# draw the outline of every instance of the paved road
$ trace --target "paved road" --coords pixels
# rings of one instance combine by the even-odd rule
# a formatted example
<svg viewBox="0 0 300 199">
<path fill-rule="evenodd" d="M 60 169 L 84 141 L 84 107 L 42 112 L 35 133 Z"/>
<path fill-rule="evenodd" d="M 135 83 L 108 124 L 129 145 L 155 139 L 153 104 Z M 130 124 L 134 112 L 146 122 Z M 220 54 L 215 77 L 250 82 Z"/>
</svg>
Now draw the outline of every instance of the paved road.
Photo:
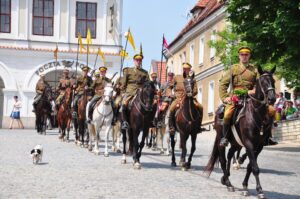
<svg viewBox="0 0 300 199">
<path fill-rule="evenodd" d="M 56 131 L 52 131 L 46 136 L 37 135 L 33 130 L 0 130 L 0 199 L 15 198 L 93 198 L 107 199 L 111 198 L 150 199 L 160 199 L 217 198 L 242 198 L 240 189 L 246 170 L 232 171 L 231 181 L 237 189 L 235 193 L 229 193 L 226 188 L 219 183 L 221 175 L 221 169 L 217 169 L 208 180 L 202 173 L 212 146 L 214 134 L 210 133 L 205 133 L 199 136 L 197 142 L 197 148 L 191 170 L 187 172 L 182 171 L 178 168 L 170 168 L 170 157 L 162 155 L 147 149 L 142 157 L 142 170 L 136 170 L 132 169 L 132 160 L 128 157 L 129 163 L 121 166 L 121 155 L 113 153 L 107 159 L 103 155 L 97 156 L 77 146 L 73 143 L 63 143 L 58 140 Z M 300 146 L 280 145 L 275 147 L 265 149 L 259 159 L 259 165 L 261 169 L 261 182 L 267 197 L 289 199 L 300 198 L 300 166 Z M 37 144 L 42 144 L 44 148 L 44 156 L 42 165 L 33 165 L 29 152 Z M 255 183 L 253 175 L 249 182 L 251 196 L 246 199 L 256 198 Z M 103 142 L 101 150 L 103 154 Z M 176 154 L 179 155 L 179 149 Z"/>
</svg>

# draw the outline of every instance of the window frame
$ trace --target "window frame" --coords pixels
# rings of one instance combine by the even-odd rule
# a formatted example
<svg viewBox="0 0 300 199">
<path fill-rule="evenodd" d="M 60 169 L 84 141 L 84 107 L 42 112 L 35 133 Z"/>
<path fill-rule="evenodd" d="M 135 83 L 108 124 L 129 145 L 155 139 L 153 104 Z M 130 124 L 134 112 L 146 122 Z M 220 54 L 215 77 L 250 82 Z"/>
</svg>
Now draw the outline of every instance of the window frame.
<svg viewBox="0 0 300 199">
<path fill-rule="evenodd" d="M 208 87 L 208 108 L 207 106 L 208 114 L 210 115 L 214 113 L 215 93 L 215 83 L 213 80 L 209 82 Z M 211 85 L 213 85 L 213 89 L 211 89 Z"/>
<path fill-rule="evenodd" d="M 211 33 L 211 38 L 209 39 L 213 42 L 216 41 L 216 33 L 217 33 L 216 29 L 213 29 Z M 216 49 L 213 47 L 211 47 L 210 50 L 210 59 L 214 59 L 214 58 L 216 55 Z"/>
<path fill-rule="evenodd" d="M 76 22 L 81 21 L 85 21 L 86 25 L 85 29 L 86 27 L 85 35 L 81 35 L 82 38 L 87 38 L 87 32 L 88 28 L 87 26 L 88 22 L 92 22 L 95 23 L 95 35 L 93 36 L 91 32 L 91 37 L 92 39 L 96 39 L 97 35 L 97 6 L 98 6 L 97 2 L 85 2 L 77 1 L 76 4 L 75 22 L 75 38 L 78 38 L 78 30 L 77 32 L 78 23 Z M 78 19 L 78 4 L 85 4 L 86 6 L 86 14 L 85 19 Z M 95 19 L 89 19 L 87 18 L 88 4 L 94 4 L 95 6 Z"/>
<path fill-rule="evenodd" d="M 32 35 L 45 36 L 53 36 L 54 34 L 54 9 L 55 11 L 54 2 L 56 0 L 49 0 L 47 1 L 52 1 L 53 10 L 52 17 L 49 17 L 45 16 L 45 1 L 43 0 L 43 16 L 34 16 L 34 5 L 35 1 L 39 1 L 37 0 L 33 0 L 32 3 Z M 34 20 L 35 18 L 40 19 L 42 19 L 42 31 L 41 35 L 40 33 L 35 33 L 34 30 Z M 45 19 L 52 19 L 52 34 L 45 34 L 45 30 L 44 25 Z"/>
<path fill-rule="evenodd" d="M 205 37 L 203 36 L 201 36 L 199 40 L 199 65 L 202 66 L 204 62 L 204 58 L 205 44 Z"/>
<path fill-rule="evenodd" d="M 190 63 L 193 67 L 194 66 L 195 60 L 195 44 L 194 43 L 190 45 L 190 57 L 189 55 Z"/>
<path fill-rule="evenodd" d="M 2 13 L 1 11 L 1 7 L 0 10 L 0 33 L 11 33 L 11 13 L 12 7 L 11 0 L 9 0 L 9 13 Z M 1 26 L 1 16 L 9 16 L 9 31 L 8 32 L 4 31 L 2 31 Z"/>
</svg>

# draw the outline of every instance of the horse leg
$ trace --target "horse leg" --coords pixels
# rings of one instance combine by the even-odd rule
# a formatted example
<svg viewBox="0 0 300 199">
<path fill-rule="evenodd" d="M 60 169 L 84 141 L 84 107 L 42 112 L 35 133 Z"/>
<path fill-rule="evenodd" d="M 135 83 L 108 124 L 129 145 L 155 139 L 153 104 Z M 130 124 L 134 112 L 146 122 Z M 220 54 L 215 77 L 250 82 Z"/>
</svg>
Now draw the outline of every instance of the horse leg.
<svg viewBox="0 0 300 199">
<path fill-rule="evenodd" d="M 243 164 L 247 157 L 247 153 L 246 153 L 241 156 L 243 157 L 238 158 L 238 162 L 240 165 Z"/>
<path fill-rule="evenodd" d="M 148 146 L 147 144 L 148 148 L 151 148 L 152 146 L 152 141 L 153 137 L 152 136 L 153 132 L 153 128 L 151 128 L 150 131 L 150 140 Z M 147 141 L 149 137 L 149 136 L 148 134 L 147 137 Z"/>
<path fill-rule="evenodd" d="M 231 183 L 229 179 L 230 173 L 230 168 L 231 160 L 234 155 L 236 151 L 236 148 L 232 146 L 231 146 L 228 152 L 227 156 L 227 160 L 226 175 L 226 181 L 225 183 L 229 192 L 233 192 L 235 191 L 234 188 Z"/>
<path fill-rule="evenodd" d="M 174 134 L 170 134 L 171 144 L 172 159 L 170 160 L 172 160 L 171 165 L 172 167 L 176 167 L 175 151 L 175 132 Z"/>
<path fill-rule="evenodd" d="M 145 144 L 145 140 L 147 136 L 148 132 L 148 129 L 147 128 L 143 130 L 143 132 L 142 139 L 140 143 L 138 152 L 137 156 L 138 162 L 140 162 L 140 158 L 141 156 L 142 150 Z"/>
<path fill-rule="evenodd" d="M 163 141 L 164 129 L 165 131 L 164 127 L 161 127 L 156 130 L 158 131 L 157 134 L 158 132 L 157 137 L 157 142 L 159 146 L 158 148 L 160 148 L 160 154 L 164 154 Z"/>
<path fill-rule="evenodd" d="M 180 135 L 180 143 L 182 151 L 181 156 L 181 161 L 180 159 L 181 165 L 181 169 L 184 171 L 188 170 L 186 168 L 186 156 L 187 152 L 186 143 L 189 136 L 190 135 L 184 136 L 181 132 Z"/>
<path fill-rule="evenodd" d="M 138 140 L 139 134 L 139 130 L 134 130 L 136 129 L 132 130 L 133 146 L 133 157 L 134 165 L 134 169 L 140 169 L 141 167 L 141 166 L 139 162 L 138 156 L 139 144 Z"/>
<path fill-rule="evenodd" d="M 238 161 L 240 157 L 240 153 L 242 148 L 241 148 L 237 150 L 236 156 L 236 158 L 234 154 L 233 159 L 233 169 L 239 170 L 240 169 L 240 165 L 239 161 Z"/>
<path fill-rule="evenodd" d="M 190 169 L 191 165 L 192 158 L 194 153 L 196 149 L 196 144 L 197 134 L 192 134 L 191 137 L 191 146 L 192 144 L 191 149 L 191 151 L 189 156 L 188 161 L 186 165 L 186 169 Z"/>
<path fill-rule="evenodd" d="M 99 146 L 98 147 L 99 143 L 99 134 L 100 136 L 101 128 L 97 125 L 99 124 L 94 125 L 96 126 L 95 129 L 96 133 L 95 138 L 95 142 L 93 151 L 96 155 L 100 155 Z"/>
<path fill-rule="evenodd" d="M 88 124 L 88 128 L 89 138 L 90 138 L 88 144 L 88 150 L 91 151 L 92 151 L 92 136 L 93 138 L 92 134 L 95 134 L 95 129 L 93 124 Z"/>
<path fill-rule="evenodd" d="M 121 130 L 122 135 L 123 147 L 123 154 L 121 162 L 122 164 L 126 164 L 126 149 L 127 135 L 126 137 L 127 133 L 126 130 Z"/>
<path fill-rule="evenodd" d="M 109 137 L 109 133 L 111 130 L 111 126 L 112 128 L 111 123 L 111 121 L 108 125 L 107 129 L 106 127 L 105 138 L 105 149 L 104 156 L 107 157 L 109 156 L 108 149 L 108 143 Z"/>
<path fill-rule="evenodd" d="M 120 146 L 120 132 L 118 127 L 118 130 L 116 134 L 117 138 L 117 142 L 116 140 L 117 146 L 116 144 L 117 149 L 117 153 L 121 153 Z"/>
<path fill-rule="evenodd" d="M 247 170 L 244 180 L 242 184 L 243 186 L 243 190 L 242 192 L 243 196 L 247 196 L 249 195 L 248 186 L 249 177 L 250 177 L 252 171 L 252 167 L 250 161 L 247 166 Z"/>
<path fill-rule="evenodd" d="M 256 152 L 250 152 L 248 158 L 249 156 L 249 159 L 252 165 L 252 172 L 255 177 L 256 181 L 256 189 L 258 194 L 258 198 L 261 199 L 262 199 L 266 198 L 263 192 L 260 182 L 259 175 L 259 171 L 260 173 L 259 168 L 257 162 L 257 158 L 261 151 L 262 151 L 263 147 L 263 146 L 259 147 Z M 252 157 L 252 161 L 251 159 Z"/>
</svg>

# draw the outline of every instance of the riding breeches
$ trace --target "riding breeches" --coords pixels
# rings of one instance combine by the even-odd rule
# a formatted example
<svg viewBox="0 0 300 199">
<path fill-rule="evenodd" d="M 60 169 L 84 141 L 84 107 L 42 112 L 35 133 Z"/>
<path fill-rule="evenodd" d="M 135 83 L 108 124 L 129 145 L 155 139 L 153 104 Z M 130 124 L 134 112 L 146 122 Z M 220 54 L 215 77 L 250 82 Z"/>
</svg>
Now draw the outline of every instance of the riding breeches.
<svg viewBox="0 0 300 199">
<path fill-rule="evenodd" d="M 60 105 L 63 98 L 65 94 L 65 92 L 60 92 L 60 93 L 55 102 L 56 105 Z"/>
<path fill-rule="evenodd" d="M 233 104 L 227 104 L 225 105 L 224 118 L 224 122 L 225 124 L 229 124 L 233 115 L 235 109 L 235 105 Z M 271 105 L 269 105 L 268 108 L 268 115 L 273 118 L 275 119 L 275 115 L 276 111 L 274 107 Z"/>
</svg>

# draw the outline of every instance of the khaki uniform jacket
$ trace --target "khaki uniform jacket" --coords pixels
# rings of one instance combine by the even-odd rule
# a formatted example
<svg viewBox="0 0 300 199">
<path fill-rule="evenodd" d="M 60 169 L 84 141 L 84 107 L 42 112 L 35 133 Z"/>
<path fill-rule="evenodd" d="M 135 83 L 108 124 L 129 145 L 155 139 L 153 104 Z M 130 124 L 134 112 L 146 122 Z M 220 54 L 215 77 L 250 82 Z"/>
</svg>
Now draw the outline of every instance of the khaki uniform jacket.
<svg viewBox="0 0 300 199">
<path fill-rule="evenodd" d="M 65 89 L 72 86 L 73 82 L 71 78 L 69 77 L 65 78 L 61 78 L 59 82 L 59 88 L 60 92 L 67 90 Z"/>
<path fill-rule="evenodd" d="M 104 89 L 106 85 L 106 84 L 111 82 L 109 78 L 105 77 L 100 77 L 96 79 L 95 79 L 92 84 L 91 87 L 94 90 L 95 94 L 95 95 L 102 96 L 104 93 Z"/>
<path fill-rule="evenodd" d="M 84 77 L 83 75 L 80 75 L 77 77 L 77 81 L 76 90 L 75 90 L 77 94 L 82 94 L 84 92 L 85 88 L 85 86 L 88 86 L 88 89 L 91 89 L 91 86 L 93 82 L 92 78 L 88 76 Z"/>
<path fill-rule="evenodd" d="M 142 87 L 144 82 L 147 81 L 149 81 L 149 76 L 147 71 L 141 68 L 139 69 L 135 68 L 125 68 L 124 71 L 124 75 L 122 79 L 122 90 L 124 90 L 126 95 L 127 94 L 133 96 L 135 95 L 138 89 Z"/>
<path fill-rule="evenodd" d="M 219 92 L 220 97 L 223 102 L 225 98 L 226 98 L 230 96 L 230 95 L 227 90 L 228 90 L 231 80 L 231 75 L 233 78 L 233 84 L 232 86 L 233 90 L 238 89 L 242 89 L 251 90 L 254 88 L 256 80 L 258 73 L 256 69 L 253 65 L 249 64 L 248 66 L 245 66 L 241 64 L 236 64 L 231 66 L 231 69 L 227 70 L 223 76 L 220 81 Z"/>
<path fill-rule="evenodd" d="M 48 82 L 45 81 L 41 79 L 39 79 L 36 85 L 36 93 L 41 94 L 43 93 L 46 87 L 50 87 L 49 86 Z"/>
<path fill-rule="evenodd" d="M 172 91 L 174 87 L 174 79 L 171 81 L 165 82 L 162 86 L 161 88 L 162 92 L 162 96 L 167 97 L 173 96 L 172 95 Z"/>
<path fill-rule="evenodd" d="M 176 99 L 181 99 L 185 96 L 184 79 L 183 75 L 176 75 L 174 78 L 174 87 L 175 95 Z M 198 90 L 196 82 L 195 82 L 193 90 L 193 96 L 196 96 L 198 92 Z"/>
</svg>

